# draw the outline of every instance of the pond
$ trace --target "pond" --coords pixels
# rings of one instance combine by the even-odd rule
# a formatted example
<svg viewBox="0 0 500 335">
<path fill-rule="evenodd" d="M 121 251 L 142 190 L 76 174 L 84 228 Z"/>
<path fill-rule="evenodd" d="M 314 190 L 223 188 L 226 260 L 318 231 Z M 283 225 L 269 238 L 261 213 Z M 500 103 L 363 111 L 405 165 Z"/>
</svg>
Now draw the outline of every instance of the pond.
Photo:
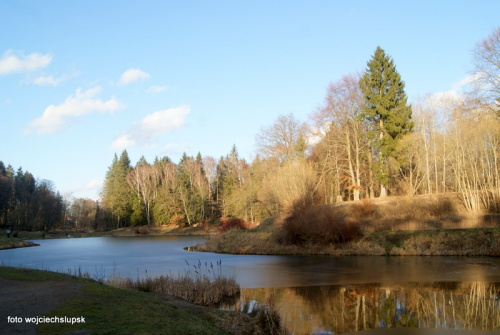
<svg viewBox="0 0 500 335">
<path fill-rule="evenodd" d="M 390 328 L 399 327 L 420 327 L 420 333 L 432 334 L 436 329 L 449 331 L 460 330 L 472 335 L 476 331 L 500 331 L 499 297 L 500 293 L 500 258 L 420 257 L 368 257 L 362 256 L 344 257 L 322 256 L 258 256 L 187 252 L 184 247 L 203 242 L 203 237 L 162 237 L 137 237 L 34 240 L 40 247 L 4 250 L 0 251 L 1 265 L 18 266 L 62 272 L 83 272 L 97 278 L 105 278 L 117 274 L 133 278 L 182 273 L 195 264 L 215 264 L 220 261 L 224 275 L 235 277 L 242 287 L 240 299 L 235 304 L 221 308 L 235 309 L 250 313 L 261 305 L 272 305 L 278 310 L 285 325 L 292 334 L 338 334 L 359 332 L 369 334 L 396 334 L 398 329 L 408 335 L 409 328 Z"/>
</svg>

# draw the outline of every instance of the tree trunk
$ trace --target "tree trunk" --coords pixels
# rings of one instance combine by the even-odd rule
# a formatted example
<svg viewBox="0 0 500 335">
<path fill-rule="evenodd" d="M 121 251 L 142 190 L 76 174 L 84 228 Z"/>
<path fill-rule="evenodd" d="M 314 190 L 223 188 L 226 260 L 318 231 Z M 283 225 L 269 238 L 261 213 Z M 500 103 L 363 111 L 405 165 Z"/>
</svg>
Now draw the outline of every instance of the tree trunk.
<svg viewBox="0 0 500 335">
<path fill-rule="evenodd" d="M 383 198 L 387 196 L 387 191 L 385 185 L 381 184 L 380 187 L 380 196 L 378 197 Z"/>
</svg>

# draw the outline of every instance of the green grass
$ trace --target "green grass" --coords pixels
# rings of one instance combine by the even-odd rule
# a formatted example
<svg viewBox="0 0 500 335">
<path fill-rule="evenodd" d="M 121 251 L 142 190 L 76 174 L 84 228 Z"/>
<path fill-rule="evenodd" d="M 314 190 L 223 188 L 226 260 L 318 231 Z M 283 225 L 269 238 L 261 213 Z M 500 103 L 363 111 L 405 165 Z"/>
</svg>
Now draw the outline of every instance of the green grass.
<svg viewBox="0 0 500 335">
<path fill-rule="evenodd" d="M 64 315 L 71 316 L 84 316 L 86 324 L 66 325 L 46 324 L 39 326 L 39 334 L 49 334 L 62 333 L 73 330 L 84 329 L 92 330 L 92 334 L 227 334 L 214 324 L 213 320 L 205 316 L 201 316 L 170 306 L 159 298 L 148 294 L 132 292 L 114 288 L 94 282 L 90 282 L 82 287 L 83 297 L 67 301 L 47 315 L 50 316 Z"/>
<path fill-rule="evenodd" d="M 17 268 L 4 266 L 0 266 L 0 277 L 5 279 L 21 281 L 37 281 L 60 280 L 80 280 L 82 279 L 77 279 L 65 274 L 53 272 L 42 270 L 35 270 L 23 268 Z"/>
<path fill-rule="evenodd" d="M 189 309 L 178 308 L 151 294 L 128 291 L 111 287 L 89 279 L 77 278 L 68 275 L 46 271 L 22 269 L 6 267 L 0 267 L 0 276 L 6 279 L 22 281 L 62 281 L 70 283 L 82 283 L 81 294 L 76 298 L 65 301 L 45 316 L 52 316 L 85 317 L 85 323 L 76 324 L 40 324 L 37 331 L 38 334 L 60 334 L 71 331 L 80 330 L 91 330 L 93 334 L 228 334 L 216 325 L 217 313 L 224 313 L 220 311 L 207 309 L 195 313 Z"/>
</svg>

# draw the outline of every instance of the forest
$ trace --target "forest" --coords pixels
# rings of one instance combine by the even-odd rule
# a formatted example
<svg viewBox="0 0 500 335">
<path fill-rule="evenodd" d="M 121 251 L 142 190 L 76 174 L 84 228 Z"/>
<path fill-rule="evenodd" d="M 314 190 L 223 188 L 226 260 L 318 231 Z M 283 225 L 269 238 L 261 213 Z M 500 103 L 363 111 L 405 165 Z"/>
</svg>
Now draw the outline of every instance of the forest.
<svg viewBox="0 0 500 335">
<path fill-rule="evenodd" d="M 157 157 L 150 163 L 143 157 L 133 165 L 126 150 L 115 155 L 106 173 L 100 201 L 85 199 L 64 200 L 49 181 L 35 179 L 31 173 L 0 164 L 0 223 L 17 229 L 42 230 L 61 228 L 104 230 L 137 225 L 164 225 L 187 226 L 218 223 L 221 219 L 232 218 L 248 223 L 257 223 L 268 217 L 289 212 L 298 204 L 308 206 L 388 196 L 412 196 L 424 194 L 457 193 L 467 211 L 499 213 L 500 207 L 500 26 L 473 48 L 473 72 L 468 78 L 468 89 L 464 92 L 418 97 L 409 104 L 404 82 L 396 68 L 395 61 L 380 46 L 375 50 L 363 72 L 346 74 L 328 85 L 323 102 L 304 123 L 291 114 L 280 114 L 272 125 L 262 128 L 256 137 L 256 155 L 250 162 L 241 157 L 235 144 L 225 156 L 217 158 L 202 155 L 188 156 L 185 152 L 179 162 L 174 162 L 168 157 Z"/>
</svg>

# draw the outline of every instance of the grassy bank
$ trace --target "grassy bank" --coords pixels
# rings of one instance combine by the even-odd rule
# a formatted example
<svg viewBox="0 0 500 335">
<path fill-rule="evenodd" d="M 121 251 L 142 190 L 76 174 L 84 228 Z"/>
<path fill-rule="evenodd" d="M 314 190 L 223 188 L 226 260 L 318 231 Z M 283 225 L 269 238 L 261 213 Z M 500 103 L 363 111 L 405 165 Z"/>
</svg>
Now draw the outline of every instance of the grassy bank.
<svg viewBox="0 0 500 335">
<path fill-rule="evenodd" d="M 20 238 L 16 238 L 12 237 L 7 238 L 6 236 L 1 236 L 0 239 L 0 250 L 5 249 L 19 248 L 26 247 L 36 246 L 39 245 L 29 241 L 26 241 Z"/>
<path fill-rule="evenodd" d="M 399 197 L 344 203 L 333 205 L 322 205 L 301 209 L 286 217 L 266 219 L 259 227 L 247 230 L 234 230 L 218 236 L 210 237 L 205 244 L 196 246 L 195 250 L 200 251 L 241 254 L 314 255 L 444 255 L 467 256 L 500 256 L 500 216 L 496 213 L 480 213 L 473 215 L 466 212 L 456 194 L 446 194 L 438 196 Z"/>
<path fill-rule="evenodd" d="M 8 280 L 26 282 L 26 288 L 41 282 L 48 282 L 51 287 L 65 285 L 74 289 L 75 285 L 79 285 L 79 292 L 68 299 L 64 299 L 54 308 L 43 315 L 48 316 L 85 317 L 85 323 L 65 324 L 40 324 L 37 329 L 38 334 L 60 334 L 69 332 L 86 331 L 93 334 L 264 334 L 258 327 L 255 320 L 244 314 L 237 312 L 225 311 L 191 304 L 184 300 L 167 296 L 161 296 L 148 293 L 130 291 L 109 286 L 93 280 L 45 271 L 0 267 L 0 277 Z M 9 290 L 8 284 L 4 284 L 3 290 Z M 27 316 L 42 316 L 28 314 L 30 310 L 26 310 Z"/>
<path fill-rule="evenodd" d="M 209 238 L 206 243 L 193 247 L 197 251 L 242 254 L 283 255 L 406 255 L 423 255 L 474 256 L 500 256 L 500 228 L 483 228 L 481 229 L 438 230 L 398 231 L 366 232 L 356 240 L 340 244 L 307 244 L 299 245 L 279 243 L 276 238 L 277 232 L 273 231 L 245 230 L 231 231 L 225 234 Z"/>
</svg>

